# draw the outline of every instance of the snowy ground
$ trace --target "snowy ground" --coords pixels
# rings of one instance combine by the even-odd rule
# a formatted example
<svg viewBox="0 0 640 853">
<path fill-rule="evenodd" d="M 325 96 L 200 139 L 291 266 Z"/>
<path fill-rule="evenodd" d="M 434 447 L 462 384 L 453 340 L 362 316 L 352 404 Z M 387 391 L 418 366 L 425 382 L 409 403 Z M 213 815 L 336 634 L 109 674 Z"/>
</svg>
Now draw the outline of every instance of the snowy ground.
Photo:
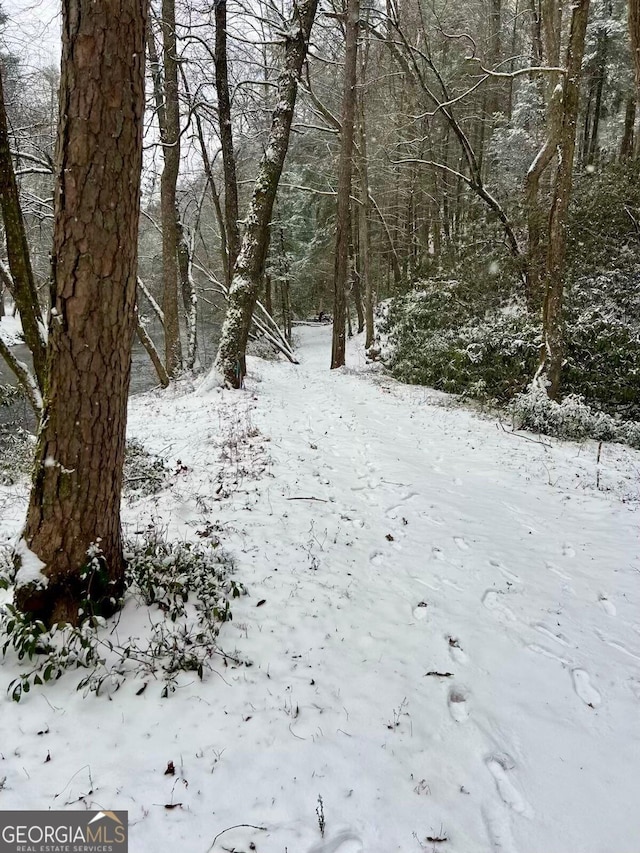
<svg viewBox="0 0 640 853">
<path fill-rule="evenodd" d="M 166 701 L 151 686 L 139 697 L 130 683 L 111 698 L 81 698 L 73 672 L 48 689 L 33 692 L 18 705 L 0 698 L 0 808 L 128 808 L 133 853 L 169 850 L 293 853 L 385 853 L 433 850 L 461 853 L 638 853 L 640 842 L 640 569 L 638 541 L 640 453 L 605 444 L 598 468 L 596 444 L 574 445 L 509 434 L 495 421 L 447 404 L 444 395 L 399 385 L 367 368 L 356 346 L 347 371 L 328 372 L 330 329 L 304 329 L 299 367 L 252 360 L 248 391 L 147 395 L 133 399 L 130 431 L 139 441 L 188 468 L 176 477 L 171 491 L 126 507 L 126 520 L 132 530 L 151 519 L 177 536 L 192 536 L 203 524 L 219 522 L 251 594 L 234 604 L 234 620 L 220 634 L 223 647 L 253 661 L 253 667 L 221 668 L 202 683 L 190 680 Z M 24 489 L 0 494 L 5 536 L 17 533 L 24 506 Z M 316 810 L 322 796 L 326 834 L 321 838 Z M 177 776 L 163 775 L 168 762 L 175 762 Z"/>
<path fill-rule="evenodd" d="M 14 346 L 23 342 L 23 334 L 20 319 L 14 316 L 6 315 L 0 318 L 0 335 L 7 346 Z"/>
</svg>

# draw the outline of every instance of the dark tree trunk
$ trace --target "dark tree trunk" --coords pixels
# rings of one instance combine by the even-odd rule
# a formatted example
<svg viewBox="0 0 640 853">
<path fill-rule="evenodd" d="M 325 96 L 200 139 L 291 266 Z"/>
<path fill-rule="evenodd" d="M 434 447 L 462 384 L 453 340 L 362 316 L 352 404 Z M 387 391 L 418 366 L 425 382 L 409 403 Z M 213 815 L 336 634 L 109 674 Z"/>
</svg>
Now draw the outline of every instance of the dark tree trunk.
<svg viewBox="0 0 640 853">
<path fill-rule="evenodd" d="M 163 261 L 163 291 L 162 306 L 164 315 L 165 359 L 167 373 L 172 378 L 178 374 L 182 366 L 182 356 L 179 321 L 178 282 L 178 222 L 176 192 L 180 161 L 180 131 L 177 44 L 175 26 L 175 0 L 162 0 L 162 5 L 164 124 L 164 131 L 161 135 L 164 163 L 161 180 L 162 257 Z"/>
<path fill-rule="evenodd" d="M 283 67 L 277 81 L 277 104 L 273 114 L 268 145 L 262 158 L 251 201 L 241 248 L 236 264 L 229 294 L 229 303 L 216 360 L 216 367 L 223 374 L 226 385 L 236 388 L 241 387 L 246 370 L 245 352 L 254 308 L 262 282 L 269 244 L 271 215 L 287 150 L 301 69 L 307 54 L 308 42 L 314 21 L 318 0 L 300 0 L 294 6 L 286 37 Z"/>
<path fill-rule="evenodd" d="M 360 269 L 362 282 L 364 286 L 364 306 L 366 335 L 365 344 L 366 348 L 372 347 L 375 335 L 374 320 L 374 308 L 375 296 L 372 278 L 370 256 L 370 242 L 368 182 L 368 170 L 364 105 L 361 109 L 359 174 L 360 182 L 361 208 L 358 220 L 359 232 L 358 239 L 361 264 Z"/>
<path fill-rule="evenodd" d="M 573 10 L 567 54 L 562 104 L 562 118 L 558 140 L 558 163 L 552 195 L 552 202 L 549 221 L 549 235 L 544 282 L 543 327 L 543 344 L 541 348 L 540 365 L 537 376 L 544 386 L 551 399 L 559 399 L 563 358 L 563 291 L 565 266 L 567 217 L 572 187 L 572 176 L 575 148 L 581 73 L 590 0 L 576 0 Z"/>
<path fill-rule="evenodd" d="M 31 265 L 30 256 L 10 148 L 2 80 L 2 73 L 0 73 L 0 201 L 4 226 L 8 261 L 11 274 L 11 290 L 15 305 L 20 314 L 25 340 L 32 354 L 36 380 L 41 391 L 44 389 L 46 377 L 46 348 L 36 287 Z"/>
<path fill-rule="evenodd" d="M 238 194 L 231 114 L 231 108 L 228 79 L 227 42 L 226 36 L 227 16 L 226 0 L 215 0 L 215 70 L 219 125 L 223 164 L 225 192 L 225 212 L 228 260 L 227 265 L 228 280 L 227 285 L 231 284 L 231 279 L 240 248 L 240 238 L 238 220 Z"/>
<path fill-rule="evenodd" d="M 48 624 L 78 621 L 81 602 L 90 597 L 93 613 L 114 612 L 124 586 L 124 561 L 121 538 L 120 509 L 132 338 L 136 323 L 136 267 L 144 102 L 145 0 L 63 0 L 62 58 L 52 274 L 53 302 L 49 336 L 49 378 L 26 524 L 17 552 L 16 605 Z M 39 585 L 38 573 L 48 579 Z"/>
<path fill-rule="evenodd" d="M 632 58 L 634 65 L 637 101 L 640 101 L 640 4 L 640 0 L 629 0 L 628 9 L 628 21 L 630 40 L 631 44 Z"/>
<path fill-rule="evenodd" d="M 357 70 L 357 43 L 359 24 L 359 0 L 346 0 L 346 18 L 345 23 L 346 41 L 344 86 L 341 127 L 341 144 L 338 168 L 336 247 L 335 253 L 334 274 L 333 333 L 332 339 L 331 370 L 345 365 L 345 343 L 346 291 L 348 283 L 349 249 L 351 230 L 350 210 L 351 205 L 352 167 L 356 96 Z"/>
<path fill-rule="evenodd" d="M 634 133 L 636 110 L 636 99 L 634 95 L 627 97 L 625 113 L 623 138 L 621 143 L 620 154 L 620 159 L 624 161 L 629 159 L 633 156 L 634 142 Z"/>
</svg>

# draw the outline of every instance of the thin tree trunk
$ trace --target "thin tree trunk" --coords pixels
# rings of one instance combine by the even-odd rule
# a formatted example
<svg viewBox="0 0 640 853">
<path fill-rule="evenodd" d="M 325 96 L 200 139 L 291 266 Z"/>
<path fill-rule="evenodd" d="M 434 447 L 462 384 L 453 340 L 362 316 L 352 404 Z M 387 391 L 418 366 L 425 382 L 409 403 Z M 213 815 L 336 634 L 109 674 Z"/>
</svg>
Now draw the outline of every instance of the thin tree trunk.
<svg viewBox="0 0 640 853">
<path fill-rule="evenodd" d="M 300 0 L 294 6 L 285 41 L 285 53 L 283 67 L 277 81 L 277 104 L 273 114 L 268 144 L 262 158 L 252 196 L 240 253 L 237 260 L 229 295 L 229 305 L 223 327 L 215 366 L 224 376 L 225 383 L 234 388 L 241 387 L 246 370 L 246 348 L 253 311 L 262 282 L 269 244 L 271 215 L 287 150 L 301 69 L 307 54 L 308 42 L 314 21 L 318 0 Z"/>
<path fill-rule="evenodd" d="M 225 213 L 227 240 L 228 261 L 227 268 L 229 277 L 232 275 L 240 248 L 240 238 L 238 220 L 238 192 L 234 149 L 228 76 L 226 29 L 227 23 L 227 13 L 226 0 L 215 0 L 215 73 L 219 124 L 224 176 L 225 194 Z M 230 277 L 227 283 L 230 287 Z"/>
<path fill-rule="evenodd" d="M 142 0 L 63 0 L 62 55 L 52 271 L 53 302 L 48 351 L 50 369 L 32 487 L 23 538 L 17 547 L 16 605 L 46 623 L 77 622 L 80 611 L 106 614 L 115 611 L 124 588 L 124 561 L 121 536 L 120 511 L 132 340 L 135 328 L 137 248 L 144 103 L 145 22 L 148 4 Z"/>
<path fill-rule="evenodd" d="M 353 143 L 354 136 L 357 72 L 357 43 L 359 24 L 359 0 L 346 0 L 346 18 L 345 22 L 346 40 L 344 87 L 341 124 L 341 144 L 338 171 L 337 206 L 337 224 L 334 275 L 333 331 L 332 339 L 331 370 L 345 365 L 345 342 L 346 290 L 348 283 L 348 266 L 351 229 L 350 215 L 351 201 Z"/>
<path fill-rule="evenodd" d="M 162 0 L 162 17 L 164 84 L 164 105 L 165 133 L 162 141 L 164 160 L 161 182 L 162 254 L 163 260 L 163 304 L 165 341 L 165 362 L 168 375 L 172 378 L 178 374 L 182 366 L 182 354 L 180 336 L 178 298 L 178 221 L 176 191 L 180 161 L 180 125 L 178 91 L 178 65 L 175 23 L 175 0 Z"/>
<path fill-rule="evenodd" d="M 25 340 L 32 354 L 36 379 L 40 390 L 44 390 L 46 377 L 46 348 L 43 322 L 33 273 L 11 153 L 9 139 L 2 81 L 2 73 L 0 73 L 0 202 L 4 226 L 8 260 L 12 285 L 10 289 L 16 307 L 20 314 Z"/>
<path fill-rule="evenodd" d="M 628 23 L 631 47 L 633 65 L 634 65 L 636 89 L 636 101 L 640 104 L 640 0 L 629 0 L 628 7 Z"/>
<path fill-rule="evenodd" d="M 231 274 L 229 263 L 228 244 L 225 218 L 220 201 L 220 195 L 217 189 L 210 160 L 206 146 L 202 122 L 197 106 L 193 102 L 184 70 L 180 65 L 181 76 L 191 112 L 195 120 L 197 136 L 205 175 L 212 199 L 220 233 L 220 252 L 225 281 L 228 288 Z"/>
<path fill-rule="evenodd" d="M 136 308 L 136 332 L 139 340 L 146 350 L 155 369 L 161 386 L 165 389 L 171 383 L 167 373 L 154 342 L 148 333 L 140 317 Z"/>
<path fill-rule="evenodd" d="M 364 307 L 366 336 L 365 337 L 365 347 L 369 349 L 373 344 L 375 335 L 374 320 L 374 307 L 375 297 L 372 278 L 370 258 L 369 200 L 368 189 L 368 169 L 364 104 L 361 102 L 359 144 L 360 155 L 358 160 L 360 184 L 361 208 L 358 219 L 359 233 L 359 242 L 361 265 L 361 275 L 364 286 Z"/>
<path fill-rule="evenodd" d="M 185 363 L 185 368 L 190 371 L 194 368 L 197 350 L 197 332 L 198 298 L 196 287 L 193 279 L 192 262 L 193 249 L 182 221 L 178 220 L 177 226 L 178 230 L 178 263 L 182 296 L 187 334 L 187 355 Z"/>
<path fill-rule="evenodd" d="M 270 274 L 265 274 L 265 307 L 267 312 L 271 317 L 273 316 L 272 293 L 272 280 Z"/>
<path fill-rule="evenodd" d="M 554 183 L 549 225 L 549 236 L 545 275 L 545 295 L 543 307 L 543 342 L 537 379 L 545 388 L 550 398 L 555 399 L 559 398 L 563 357 L 563 292 L 566 248 L 566 231 L 567 217 L 572 187 L 572 174 L 575 150 L 581 71 L 589 9 L 589 0 L 576 0 L 573 10 L 567 55 L 562 104 L 562 120 L 558 144 L 558 165 Z"/>
<path fill-rule="evenodd" d="M 620 159 L 624 161 L 629 159 L 633 156 L 634 140 L 634 133 L 636 110 L 636 100 L 635 95 L 630 95 L 627 99 L 626 104 L 623 136 L 620 149 Z"/>
<path fill-rule="evenodd" d="M 2 337 L 2 333 L 0 329 L 0 354 L 14 374 L 20 383 L 31 405 L 35 415 L 39 419 L 42 413 L 42 398 L 40 390 L 37 383 L 28 366 L 17 358 L 15 354 Z"/>
</svg>

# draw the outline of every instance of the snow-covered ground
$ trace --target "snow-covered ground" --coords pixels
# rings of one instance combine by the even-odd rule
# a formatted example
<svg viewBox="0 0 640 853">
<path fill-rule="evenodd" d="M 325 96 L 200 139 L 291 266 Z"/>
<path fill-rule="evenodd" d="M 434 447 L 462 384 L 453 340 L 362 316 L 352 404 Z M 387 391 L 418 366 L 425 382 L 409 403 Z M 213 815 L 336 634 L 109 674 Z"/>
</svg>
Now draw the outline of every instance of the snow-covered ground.
<svg viewBox="0 0 640 853">
<path fill-rule="evenodd" d="M 163 701 L 152 685 L 139 697 L 133 682 L 109 698 L 76 694 L 74 673 L 14 704 L 0 696 L 0 808 L 82 808 L 129 809 L 133 853 L 169 850 L 288 853 L 387 853 L 431 850 L 470 853 L 636 853 L 640 847 L 640 555 L 639 540 L 640 452 L 605 444 L 597 465 L 597 444 L 575 445 L 514 434 L 428 390 L 398 385 L 367 366 L 356 344 L 347 370 L 328 372 L 330 328 L 301 330 L 301 366 L 251 360 L 247 391 L 146 395 L 131 401 L 130 435 L 182 466 L 170 491 L 126 507 L 129 529 L 162 524 L 172 535 L 193 537 L 203 524 L 221 523 L 223 544 L 233 552 L 250 595 L 234 603 L 234 621 L 221 630 L 221 646 L 253 661 L 253 667 L 222 667 L 201 682 L 185 677 L 179 691 Z M 3 534 L 15 535 L 24 509 L 25 489 L 2 494 Z M 324 814 L 324 838 L 318 826 L 319 796 Z M 176 776 L 164 775 L 168 761 L 175 762 Z M 5 663 L 7 682 L 16 673 Z"/>
<path fill-rule="evenodd" d="M 21 323 L 19 317 L 7 315 L 0 317 L 0 336 L 7 346 L 14 346 L 23 342 L 23 333 Z"/>
</svg>

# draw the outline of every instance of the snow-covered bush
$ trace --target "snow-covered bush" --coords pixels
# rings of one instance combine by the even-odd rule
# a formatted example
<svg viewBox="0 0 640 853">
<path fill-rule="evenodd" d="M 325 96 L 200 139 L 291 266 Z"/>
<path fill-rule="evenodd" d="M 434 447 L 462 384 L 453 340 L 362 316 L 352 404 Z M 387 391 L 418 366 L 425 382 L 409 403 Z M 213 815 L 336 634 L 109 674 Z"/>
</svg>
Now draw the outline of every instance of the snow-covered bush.
<svg viewBox="0 0 640 853">
<path fill-rule="evenodd" d="M 392 300 L 380 330 L 386 338 L 386 362 L 395 376 L 405 382 L 428 385 L 440 390 L 488 399 L 507 400 L 525 387 L 534 371 L 539 344 L 539 332 L 518 305 L 500 306 L 487 301 L 484 316 L 476 317 L 475 295 L 463 284 L 457 281 L 434 281 L 421 284 L 422 289 Z"/>
<path fill-rule="evenodd" d="M 617 414 L 640 421 L 640 264 L 625 270 L 615 270 L 578 279 L 567 288 L 566 301 L 565 364 L 562 385 L 566 391 L 583 396 L 590 404 L 611 414 Z"/>
<path fill-rule="evenodd" d="M 428 385 L 437 389 L 505 403 L 527 388 L 536 370 L 540 343 L 541 320 L 516 302 L 500 301 L 481 281 L 475 286 L 464 280 L 444 281 L 420 282 L 420 289 L 391 299 L 378 323 L 385 345 L 382 357 L 395 376 L 405 382 Z M 639 262 L 626 268 L 581 277 L 568 283 L 565 293 L 565 359 L 562 387 L 565 394 L 583 398 L 587 406 L 611 417 L 614 424 L 619 417 L 634 421 L 640 421 L 640 266 Z"/>
<path fill-rule="evenodd" d="M 583 440 L 588 438 L 603 441 L 624 443 L 636 448 L 640 448 L 640 422 L 618 420 L 601 411 L 595 410 L 587 405 L 582 397 L 570 394 L 559 403 L 550 400 L 543 388 L 533 382 L 525 392 L 516 396 L 509 407 L 516 429 L 526 429 L 567 440 Z"/>
<path fill-rule="evenodd" d="M 219 648 L 217 639 L 221 626 L 232 618 L 231 601 L 246 593 L 246 588 L 232 577 L 233 563 L 216 538 L 207 537 L 198 542 L 170 542 L 161 531 L 151 530 L 147 535 L 127 546 L 127 588 L 121 613 L 109 621 L 92 615 L 90 601 L 82 604 L 82 620 L 78 626 L 62 625 L 48 629 L 42 622 L 30 620 L 10 604 L 0 605 L 0 645 L 4 656 L 11 654 L 19 661 L 29 661 L 30 668 L 10 683 L 7 690 L 16 702 L 34 687 L 61 678 L 68 669 L 84 671 L 76 689 L 99 693 L 104 686 L 111 691 L 119 688 L 127 678 L 144 682 L 137 692 L 142 692 L 149 680 L 160 681 L 164 697 L 175 690 L 181 673 L 194 672 L 202 679 L 216 655 L 226 657 Z M 0 588 L 11 589 L 14 573 L 7 549 L 0 559 Z M 144 619 L 136 618 L 136 611 L 143 607 L 148 608 Z"/>
</svg>

